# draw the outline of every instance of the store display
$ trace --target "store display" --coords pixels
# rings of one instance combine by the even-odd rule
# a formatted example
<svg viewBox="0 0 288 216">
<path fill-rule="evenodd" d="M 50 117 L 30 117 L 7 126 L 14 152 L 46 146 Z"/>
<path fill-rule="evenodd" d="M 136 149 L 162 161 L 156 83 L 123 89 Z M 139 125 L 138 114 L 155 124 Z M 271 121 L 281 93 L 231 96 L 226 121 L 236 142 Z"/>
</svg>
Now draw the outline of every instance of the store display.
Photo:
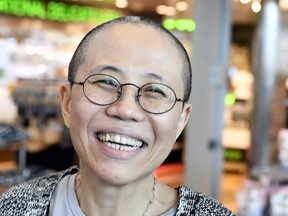
<svg viewBox="0 0 288 216">
<path fill-rule="evenodd" d="M 30 139 L 27 133 L 21 129 L 11 125 L 4 124 L 0 124 L 0 149 L 8 148 L 12 146 L 16 145 L 16 150 L 18 147 L 18 165 L 17 169 L 13 170 L 5 171 L 0 171 L 0 192 L 4 188 L 14 185 L 33 178 L 47 174 L 49 170 L 42 169 L 38 167 L 26 167 L 26 151 L 24 147 L 24 142 Z"/>
<path fill-rule="evenodd" d="M 270 215 L 273 216 L 281 216 L 288 215 L 288 187 L 287 185 L 285 186 L 280 186 L 274 187 L 271 189 L 270 202 Z"/>
<path fill-rule="evenodd" d="M 284 168 L 288 170 L 288 129 L 281 129 L 278 134 L 277 140 L 278 142 L 279 148 L 278 155 L 278 159 L 280 163 L 280 165 Z"/>
<path fill-rule="evenodd" d="M 4 124 L 0 124 L 0 148 L 2 148 L 6 147 L 10 145 L 19 143 L 29 139 L 29 137 L 27 133 L 20 129 L 14 126 Z"/>
<path fill-rule="evenodd" d="M 30 137 L 30 142 L 25 146 L 33 152 L 38 151 L 44 149 L 48 146 L 60 143 L 62 138 L 62 133 L 64 126 L 61 113 L 60 108 L 59 84 L 64 81 L 58 80 L 49 80 L 19 79 L 17 83 L 13 90 L 13 96 L 14 100 L 18 107 L 19 117 L 19 123 L 25 130 Z"/>
<path fill-rule="evenodd" d="M 2 188 L 8 188 L 12 186 L 28 180 L 31 179 L 37 178 L 38 177 L 47 175 L 51 173 L 55 172 L 55 171 L 47 169 L 44 169 L 40 167 L 34 166 L 35 167 L 30 167 L 25 169 L 21 172 L 18 171 L 20 170 L 4 171 L 0 171 L 0 194 L 2 190 Z"/>
<path fill-rule="evenodd" d="M 245 188 L 241 191 L 236 194 L 238 207 L 238 216 L 284 216 L 288 215 L 288 186 L 287 181 L 278 181 L 272 178 L 267 175 L 263 175 L 259 180 L 251 180 L 249 179 L 245 181 Z"/>
<path fill-rule="evenodd" d="M 237 196 L 237 201 L 239 210 L 237 215 L 240 216 L 264 216 L 264 212 L 267 204 L 268 193 L 268 189 L 266 185 L 260 182 L 250 180 L 246 180 L 244 190 L 238 193 Z"/>
<path fill-rule="evenodd" d="M 9 89 L 2 87 L 0 87 L 0 99 L 1 103 L 0 110 L 0 123 L 11 124 L 15 123 L 15 122 L 17 118 L 17 107 L 12 98 L 10 93 Z M 0 46 L 1 48 L 1 43 Z M 1 81 L 1 76 L 0 79 Z M 1 55 L 0 57 L 1 59 Z"/>
</svg>

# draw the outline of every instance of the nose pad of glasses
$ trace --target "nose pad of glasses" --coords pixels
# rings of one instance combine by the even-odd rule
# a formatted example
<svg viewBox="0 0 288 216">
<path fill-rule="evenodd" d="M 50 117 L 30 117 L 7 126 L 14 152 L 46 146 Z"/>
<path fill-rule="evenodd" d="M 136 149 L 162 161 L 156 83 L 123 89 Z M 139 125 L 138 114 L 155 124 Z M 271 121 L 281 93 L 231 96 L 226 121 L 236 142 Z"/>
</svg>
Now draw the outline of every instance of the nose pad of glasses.
<svg viewBox="0 0 288 216">
<path fill-rule="evenodd" d="M 138 94 L 136 96 L 136 100 L 139 105 L 139 100 L 141 96 L 141 95 L 138 91 Z"/>
<path fill-rule="evenodd" d="M 135 95 L 134 99 L 135 97 L 135 100 L 136 104 L 140 105 L 139 101 L 141 94 L 139 94 L 139 92 Z M 118 92 L 117 90 L 117 100 L 115 101 L 118 101 L 123 95 L 123 91 L 119 90 Z"/>
<path fill-rule="evenodd" d="M 122 95 L 122 91 L 118 90 L 117 93 L 117 98 L 119 99 Z"/>
</svg>

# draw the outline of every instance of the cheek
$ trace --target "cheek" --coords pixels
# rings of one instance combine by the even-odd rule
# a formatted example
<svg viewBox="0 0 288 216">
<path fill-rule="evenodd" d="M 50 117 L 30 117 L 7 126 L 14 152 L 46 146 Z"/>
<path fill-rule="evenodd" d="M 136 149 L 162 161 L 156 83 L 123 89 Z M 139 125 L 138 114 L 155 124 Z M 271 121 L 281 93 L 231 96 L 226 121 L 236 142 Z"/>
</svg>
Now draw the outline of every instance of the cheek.
<svg viewBox="0 0 288 216">
<path fill-rule="evenodd" d="M 83 102 L 80 98 L 76 99 L 71 103 L 71 121 L 70 132 L 73 145 L 75 149 L 75 150 L 80 158 L 86 158 L 90 148 L 89 145 L 89 140 L 91 137 L 89 138 L 89 123 L 93 117 L 93 106 L 92 108 L 90 104 Z"/>
<path fill-rule="evenodd" d="M 153 162 L 151 162 L 152 166 L 157 166 L 152 168 L 154 169 L 161 164 L 162 164 L 168 156 L 172 149 L 175 143 L 176 137 L 176 128 L 175 124 L 171 119 L 167 121 L 162 118 L 160 119 L 159 117 L 159 121 L 155 122 L 154 130 L 155 136 L 155 142 L 153 146 L 152 155 Z"/>
<path fill-rule="evenodd" d="M 92 114 L 93 107 L 90 102 L 86 100 L 86 98 L 81 95 L 76 95 L 76 97 L 72 98 L 71 103 L 71 116 L 74 122 L 73 123 L 77 125 L 78 124 L 84 122 L 86 122 L 89 117 L 91 114 L 89 115 L 89 110 Z"/>
<path fill-rule="evenodd" d="M 167 146 L 173 146 L 174 143 L 176 139 L 177 129 L 177 122 L 175 118 L 171 118 L 160 118 L 159 119 L 155 124 L 156 135 L 156 139 L 157 139 L 163 143 Z"/>
<path fill-rule="evenodd" d="M 75 99 L 76 100 L 72 100 L 71 103 L 71 117 L 70 121 L 71 123 L 70 127 L 71 135 L 74 139 L 73 141 L 78 142 L 79 139 L 83 139 L 84 135 L 85 137 L 87 133 L 87 128 L 89 123 L 89 119 L 91 119 L 91 115 L 92 111 L 91 107 L 86 103 L 80 100 L 82 99 L 78 98 L 78 102 L 76 97 Z M 89 112 L 90 109 L 90 114 Z"/>
</svg>

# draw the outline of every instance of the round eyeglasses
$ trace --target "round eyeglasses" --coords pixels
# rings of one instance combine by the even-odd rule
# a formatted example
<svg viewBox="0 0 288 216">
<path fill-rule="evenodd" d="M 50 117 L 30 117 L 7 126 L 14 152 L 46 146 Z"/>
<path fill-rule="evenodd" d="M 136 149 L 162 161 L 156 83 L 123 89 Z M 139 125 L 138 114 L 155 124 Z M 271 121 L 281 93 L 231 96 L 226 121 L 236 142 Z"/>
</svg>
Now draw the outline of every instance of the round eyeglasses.
<svg viewBox="0 0 288 216">
<path fill-rule="evenodd" d="M 84 82 L 80 82 L 70 81 L 70 85 L 77 84 L 83 86 L 83 92 L 85 96 L 89 101 L 93 103 L 101 106 L 105 106 L 110 105 L 118 101 L 121 97 L 123 93 L 123 87 L 128 85 L 132 85 L 138 89 L 136 97 L 136 100 L 142 109 L 149 113 L 154 114 L 161 114 L 165 113 L 169 111 L 175 106 L 176 102 L 184 102 L 181 98 L 177 98 L 175 91 L 170 87 L 164 84 L 160 83 L 148 83 L 140 87 L 132 83 L 128 83 L 122 84 L 114 77 L 109 75 L 101 74 L 94 74 L 87 77 Z"/>
</svg>

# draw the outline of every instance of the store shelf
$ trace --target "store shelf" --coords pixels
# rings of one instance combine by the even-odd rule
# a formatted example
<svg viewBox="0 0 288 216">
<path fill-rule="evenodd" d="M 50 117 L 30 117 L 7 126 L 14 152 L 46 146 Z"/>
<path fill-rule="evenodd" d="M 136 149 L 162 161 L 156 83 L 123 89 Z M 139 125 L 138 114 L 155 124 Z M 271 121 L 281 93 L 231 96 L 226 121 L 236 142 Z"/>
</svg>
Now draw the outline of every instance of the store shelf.
<svg viewBox="0 0 288 216">
<path fill-rule="evenodd" d="M 275 164 L 273 165 L 266 166 L 260 167 L 255 167 L 251 168 L 250 174 L 252 178 L 260 179 L 262 177 L 267 177 L 271 179 L 272 181 L 277 182 L 288 182 L 288 169 L 284 169 L 280 164 Z"/>
</svg>

